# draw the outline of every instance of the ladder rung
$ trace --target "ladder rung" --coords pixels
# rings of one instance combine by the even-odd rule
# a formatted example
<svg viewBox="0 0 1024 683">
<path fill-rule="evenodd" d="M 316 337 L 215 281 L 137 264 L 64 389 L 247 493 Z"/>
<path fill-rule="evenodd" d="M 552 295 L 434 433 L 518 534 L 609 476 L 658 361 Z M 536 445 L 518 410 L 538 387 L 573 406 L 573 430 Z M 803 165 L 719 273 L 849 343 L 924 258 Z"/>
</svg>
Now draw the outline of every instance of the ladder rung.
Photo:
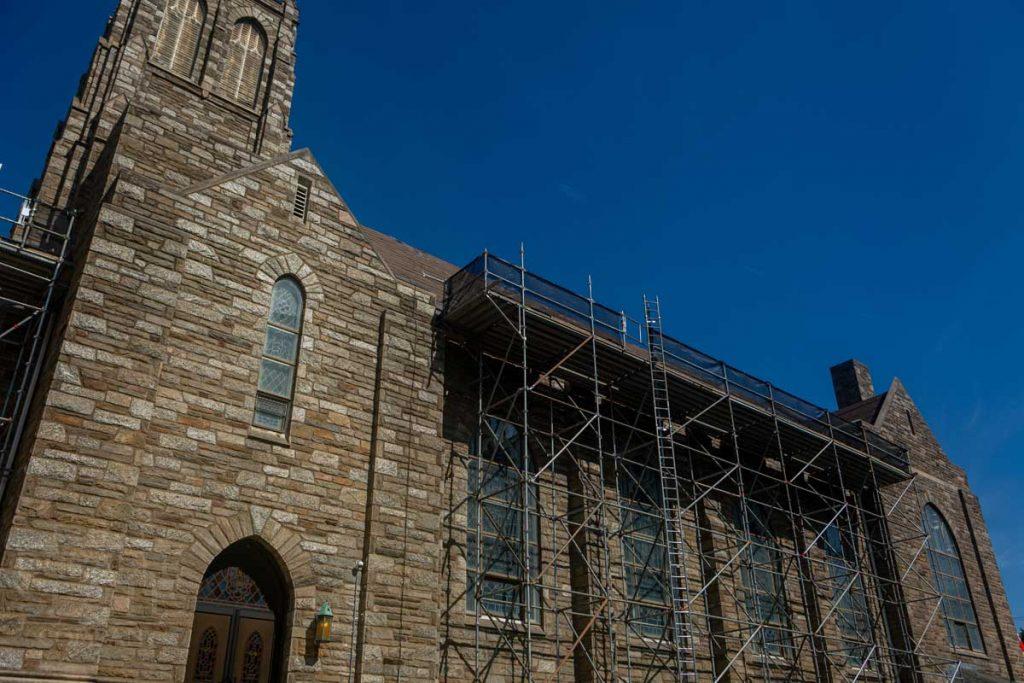
<svg viewBox="0 0 1024 683">
<path fill-rule="evenodd" d="M 677 509 L 674 525 L 670 516 L 666 515 L 666 543 L 669 553 L 670 587 L 674 618 L 673 634 L 675 644 L 678 679 L 697 680 L 695 653 L 692 636 L 689 632 L 690 596 L 685 561 L 685 535 L 677 524 L 683 524 L 683 516 L 680 510 L 679 480 L 675 464 L 674 447 L 669 433 L 673 428 L 671 424 L 670 393 L 668 381 L 660 305 L 658 301 L 649 301 L 645 299 L 645 316 L 650 363 L 653 409 L 657 427 L 656 432 L 662 488 L 663 506 Z"/>
</svg>

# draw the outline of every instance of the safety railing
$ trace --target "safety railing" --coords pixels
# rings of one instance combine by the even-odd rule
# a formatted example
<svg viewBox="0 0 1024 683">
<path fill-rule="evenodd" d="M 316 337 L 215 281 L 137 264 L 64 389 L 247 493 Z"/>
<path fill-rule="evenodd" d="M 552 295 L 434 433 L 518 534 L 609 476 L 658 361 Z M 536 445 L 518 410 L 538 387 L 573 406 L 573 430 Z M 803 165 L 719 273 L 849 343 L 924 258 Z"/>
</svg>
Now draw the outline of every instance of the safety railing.
<svg viewBox="0 0 1024 683">
<path fill-rule="evenodd" d="M 59 209 L 20 194 L 0 188 L 0 248 L 10 251 L 16 251 L 43 257 L 59 257 L 65 253 L 71 225 L 69 212 L 63 209 Z"/>
<path fill-rule="evenodd" d="M 789 422 L 830 438 L 843 445 L 865 453 L 888 465 L 903 471 L 910 470 L 906 450 L 857 424 L 845 420 L 828 411 L 666 335 L 663 338 L 667 365 L 672 369 L 720 392 L 742 400 Z M 513 301 L 525 301 L 527 306 L 541 310 L 549 315 L 587 330 L 593 328 L 600 337 L 625 347 L 630 346 L 643 351 L 643 324 L 623 312 L 606 307 L 568 289 L 527 271 L 522 267 L 485 252 L 451 277 L 446 284 L 444 312 L 451 314 L 467 303 L 478 298 L 481 291 L 501 293 Z"/>
</svg>

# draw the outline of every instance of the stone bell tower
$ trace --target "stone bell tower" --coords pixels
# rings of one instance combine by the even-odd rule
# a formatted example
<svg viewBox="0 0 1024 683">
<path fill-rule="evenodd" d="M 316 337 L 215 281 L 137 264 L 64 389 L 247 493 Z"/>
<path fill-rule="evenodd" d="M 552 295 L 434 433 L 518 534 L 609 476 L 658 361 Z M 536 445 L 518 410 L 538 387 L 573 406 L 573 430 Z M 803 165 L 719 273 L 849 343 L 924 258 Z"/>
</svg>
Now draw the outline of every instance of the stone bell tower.
<svg viewBox="0 0 1024 683">
<path fill-rule="evenodd" d="M 159 603 L 167 589 L 165 576 L 140 578 L 155 561 L 126 557 L 131 552 L 160 552 L 163 540 L 143 539 L 154 513 L 139 511 L 141 467 L 159 465 L 148 451 L 162 438 L 145 429 L 162 404 L 155 388 L 172 354 L 169 350 L 180 282 L 191 274 L 188 249 L 207 254 L 205 244 L 182 226 L 203 207 L 181 194 L 208 181 L 288 155 L 293 135 L 288 123 L 294 82 L 294 53 L 298 16 L 294 0 L 120 0 L 81 78 L 65 119 L 58 125 L 45 165 L 30 194 L 40 203 L 73 210 L 76 216 L 66 262 L 50 306 L 50 344 L 41 351 L 39 389 L 26 412 L 28 426 L 4 481 L 0 535 L 0 622 L 0 680 L 15 672 L 30 672 L 32 680 L 94 680 L 105 675 L 130 680 L 171 675 L 170 661 L 181 667 L 186 643 L 132 641 L 132 625 L 159 623 Z M 176 621 L 165 617 L 176 629 L 188 628 L 191 614 Z M 85 342 L 83 323 L 100 337 Z M 46 246 L 26 237 L 27 248 Z"/>
<path fill-rule="evenodd" d="M 164 184 L 183 186 L 288 152 L 293 138 L 288 122 L 294 85 L 294 53 L 298 15 L 294 0 L 121 0 L 106 26 L 70 106 L 66 119 L 58 125 L 46 165 L 35 189 L 39 200 L 58 205 L 72 204 L 88 212 L 106 188 L 109 177 L 124 169 Z"/>
</svg>

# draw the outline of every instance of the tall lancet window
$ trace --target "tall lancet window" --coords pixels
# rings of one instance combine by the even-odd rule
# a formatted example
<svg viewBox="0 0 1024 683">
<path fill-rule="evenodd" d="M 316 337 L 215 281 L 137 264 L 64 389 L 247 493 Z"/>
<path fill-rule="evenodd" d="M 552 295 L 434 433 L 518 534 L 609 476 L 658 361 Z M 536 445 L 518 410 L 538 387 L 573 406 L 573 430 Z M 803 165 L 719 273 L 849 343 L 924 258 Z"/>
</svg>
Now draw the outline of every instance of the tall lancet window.
<svg viewBox="0 0 1024 683">
<path fill-rule="evenodd" d="M 951 530 L 937 508 L 929 504 L 924 507 L 922 520 L 924 531 L 928 534 L 927 545 L 929 562 L 941 600 L 941 605 L 949 641 L 953 647 L 980 652 L 985 652 L 972 598 L 966 580 L 962 560 Z"/>
<path fill-rule="evenodd" d="M 232 32 L 227 63 L 223 79 L 223 87 L 226 94 L 233 99 L 247 106 L 253 106 L 256 101 L 262 76 L 267 44 L 266 34 L 254 19 L 243 19 L 236 23 Z"/>
<path fill-rule="evenodd" d="M 191 77 L 196 64 L 202 31 L 207 15 L 206 3 L 202 0 L 168 0 L 163 19 L 157 37 L 154 61 L 178 75 L 187 78 Z"/>
<path fill-rule="evenodd" d="M 304 295 L 298 282 L 290 277 L 284 277 L 274 285 L 260 369 L 254 421 L 255 426 L 283 434 L 288 431 L 292 410 L 292 404 L 301 336 L 304 305 Z"/>
</svg>

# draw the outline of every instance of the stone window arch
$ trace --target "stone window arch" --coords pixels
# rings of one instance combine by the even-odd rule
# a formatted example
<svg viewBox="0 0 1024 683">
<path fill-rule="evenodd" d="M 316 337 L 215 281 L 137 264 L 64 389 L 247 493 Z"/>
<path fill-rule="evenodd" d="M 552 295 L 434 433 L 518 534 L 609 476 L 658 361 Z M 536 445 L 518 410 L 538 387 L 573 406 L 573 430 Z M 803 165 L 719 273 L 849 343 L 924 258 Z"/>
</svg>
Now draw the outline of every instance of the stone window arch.
<svg viewBox="0 0 1024 683">
<path fill-rule="evenodd" d="M 268 43 L 265 31 L 254 18 L 244 18 L 235 23 L 231 34 L 226 66 L 222 80 L 223 92 L 232 99 L 248 107 L 253 106 L 256 102 L 263 73 L 264 62 Z"/>
<path fill-rule="evenodd" d="M 157 64 L 184 78 L 190 78 L 194 71 L 198 56 L 200 40 L 207 15 L 207 7 L 204 0 L 168 0 L 156 40 L 154 60 Z"/>
<path fill-rule="evenodd" d="M 929 562 L 936 588 L 941 597 L 942 612 L 950 645 L 958 649 L 985 652 L 972 597 L 967 583 L 961 556 L 951 529 L 938 508 L 928 503 L 922 512 L 922 524 L 927 537 L 927 550 Z"/>
<path fill-rule="evenodd" d="M 257 427 L 283 434 L 287 434 L 290 423 L 301 339 L 305 304 L 305 294 L 299 280 L 287 274 L 276 281 L 273 287 L 261 359 L 253 424 Z"/>
</svg>

